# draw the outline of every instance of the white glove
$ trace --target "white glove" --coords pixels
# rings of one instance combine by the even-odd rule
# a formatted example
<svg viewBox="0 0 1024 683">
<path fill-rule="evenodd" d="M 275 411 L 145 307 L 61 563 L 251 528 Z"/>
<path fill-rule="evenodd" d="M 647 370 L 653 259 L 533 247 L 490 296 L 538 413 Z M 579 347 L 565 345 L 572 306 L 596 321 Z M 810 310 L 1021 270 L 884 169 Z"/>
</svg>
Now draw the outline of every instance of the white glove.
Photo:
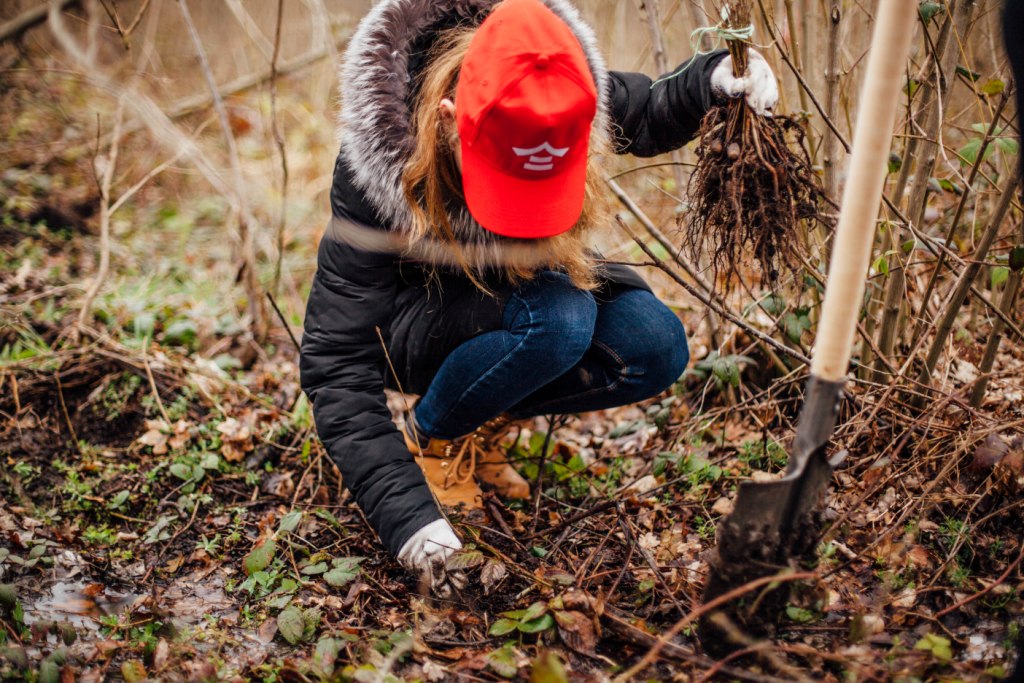
<svg viewBox="0 0 1024 683">
<path fill-rule="evenodd" d="M 445 566 L 449 557 L 462 548 L 461 542 L 446 519 L 439 519 L 418 530 L 402 547 L 397 558 L 406 569 L 418 575 L 422 580 L 430 582 L 431 589 L 443 597 L 450 593 L 450 586 L 460 589 L 465 586 L 465 578 L 460 572 L 447 572 Z"/>
<path fill-rule="evenodd" d="M 727 55 L 713 70 L 710 77 L 711 92 L 720 99 L 741 97 L 745 95 L 746 102 L 753 111 L 760 115 L 767 115 L 770 109 L 775 106 L 779 98 L 778 86 L 774 75 L 766 60 L 756 51 L 751 48 L 748 52 L 748 67 L 745 75 L 737 79 L 733 74 L 731 55 Z"/>
</svg>

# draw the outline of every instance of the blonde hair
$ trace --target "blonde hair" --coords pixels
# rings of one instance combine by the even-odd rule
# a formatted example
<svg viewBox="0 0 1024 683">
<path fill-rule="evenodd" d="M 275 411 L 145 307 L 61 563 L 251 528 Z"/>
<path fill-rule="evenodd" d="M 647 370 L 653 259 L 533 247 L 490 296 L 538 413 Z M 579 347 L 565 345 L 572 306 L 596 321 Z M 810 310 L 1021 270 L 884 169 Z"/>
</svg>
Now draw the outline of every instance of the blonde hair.
<svg viewBox="0 0 1024 683">
<path fill-rule="evenodd" d="M 403 168 L 402 185 L 412 216 L 412 233 L 414 241 L 433 238 L 451 249 L 457 263 L 480 290 L 488 292 L 481 279 L 485 266 L 471 262 L 455 235 L 451 220 L 450 207 L 464 202 L 460 172 L 455 153 L 456 140 L 450 121 L 443 117 L 440 103 L 445 98 L 453 99 L 462 63 L 476 29 L 469 27 L 459 27 L 443 32 L 435 42 L 421 76 L 420 87 L 413 110 L 413 134 L 416 140 L 414 152 Z M 570 230 L 557 236 L 531 240 L 537 257 L 528 263 L 521 259 L 509 259 L 500 266 L 501 272 L 512 284 L 530 280 L 539 269 L 563 269 L 577 288 L 588 290 L 597 288 L 596 261 L 584 242 L 585 233 L 604 218 L 607 210 L 601 198 L 595 158 L 608 146 L 606 135 L 594 129 L 591 140 L 584 205 L 580 218 Z"/>
</svg>

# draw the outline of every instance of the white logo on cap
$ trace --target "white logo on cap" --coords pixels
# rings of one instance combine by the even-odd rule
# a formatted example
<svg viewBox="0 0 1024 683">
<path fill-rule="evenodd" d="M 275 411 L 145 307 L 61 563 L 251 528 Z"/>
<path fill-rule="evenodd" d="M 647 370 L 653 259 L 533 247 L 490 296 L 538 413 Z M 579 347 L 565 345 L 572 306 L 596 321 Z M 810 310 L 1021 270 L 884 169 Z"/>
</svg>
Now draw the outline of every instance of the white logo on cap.
<svg viewBox="0 0 1024 683">
<path fill-rule="evenodd" d="M 523 168 L 526 170 L 539 172 L 552 170 L 554 166 L 553 162 L 555 157 L 562 158 L 570 151 L 569 147 L 559 149 L 554 147 L 549 142 L 545 142 L 541 145 L 530 149 L 517 148 L 513 148 L 514 153 L 520 157 L 529 157 Z M 541 152 L 545 152 L 551 156 L 539 156 Z"/>
</svg>

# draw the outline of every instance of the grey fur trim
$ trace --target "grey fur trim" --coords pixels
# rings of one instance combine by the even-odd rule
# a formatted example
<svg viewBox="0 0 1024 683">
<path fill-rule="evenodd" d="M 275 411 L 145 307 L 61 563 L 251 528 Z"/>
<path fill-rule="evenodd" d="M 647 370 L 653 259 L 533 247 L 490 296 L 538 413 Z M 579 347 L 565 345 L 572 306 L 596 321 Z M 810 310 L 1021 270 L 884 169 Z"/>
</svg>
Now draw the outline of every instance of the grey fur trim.
<svg viewBox="0 0 1024 683">
<path fill-rule="evenodd" d="M 421 33 L 449 12 L 480 22 L 499 0 L 382 0 L 363 18 L 346 51 L 339 72 L 342 103 L 338 121 L 342 158 L 352 172 L 354 183 L 378 211 L 391 231 L 405 232 L 411 224 L 410 213 L 401 185 L 402 169 L 414 150 L 410 112 L 406 102 L 410 81 L 408 73 L 410 50 Z M 570 0 L 541 0 L 568 25 L 580 41 L 594 76 L 599 95 L 598 113 L 595 120 L 593 135 L 608 136 L 608 74 L 593 31 L 583 20 Z M 502 238 L 481 228 L 464 208 L 451 218 L 453 230 L 461 243 L 472 244 L 501 242 Z"/>
</svg>

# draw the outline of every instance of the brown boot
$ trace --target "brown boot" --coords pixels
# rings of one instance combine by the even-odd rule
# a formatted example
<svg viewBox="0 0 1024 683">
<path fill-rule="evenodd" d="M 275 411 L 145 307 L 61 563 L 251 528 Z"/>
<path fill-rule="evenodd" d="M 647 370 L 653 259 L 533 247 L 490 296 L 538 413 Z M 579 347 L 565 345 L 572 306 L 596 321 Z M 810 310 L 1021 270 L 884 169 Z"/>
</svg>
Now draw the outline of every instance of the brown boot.
<svg viewBox="0 0 1024 683">
<path fill-rule="evenodd" d="M 472 435 L 451 441 L 431 439 L 426 447 L 421 447 L 408 434 L 404 434 L 406 443 L 424 474 L 427 482 L 439 504 L 446 507 L 454 507 L 463 506 L 466 510 L 483 509 L 483 493 L 474 478 L 476 450 Z"/>
<path fill-rule="evenodd" d="M 472 435 L 477 443 L 478 453 L 476 457 L 476 476 L 477 480 L 494 488 L 500 496 L 513 499 L 530 499 L 530 485 L 511 465 L 508 460 L 508 447 L 503 443 L 513 423 L 504 415 L 487 422 Z"/>
</svg>

